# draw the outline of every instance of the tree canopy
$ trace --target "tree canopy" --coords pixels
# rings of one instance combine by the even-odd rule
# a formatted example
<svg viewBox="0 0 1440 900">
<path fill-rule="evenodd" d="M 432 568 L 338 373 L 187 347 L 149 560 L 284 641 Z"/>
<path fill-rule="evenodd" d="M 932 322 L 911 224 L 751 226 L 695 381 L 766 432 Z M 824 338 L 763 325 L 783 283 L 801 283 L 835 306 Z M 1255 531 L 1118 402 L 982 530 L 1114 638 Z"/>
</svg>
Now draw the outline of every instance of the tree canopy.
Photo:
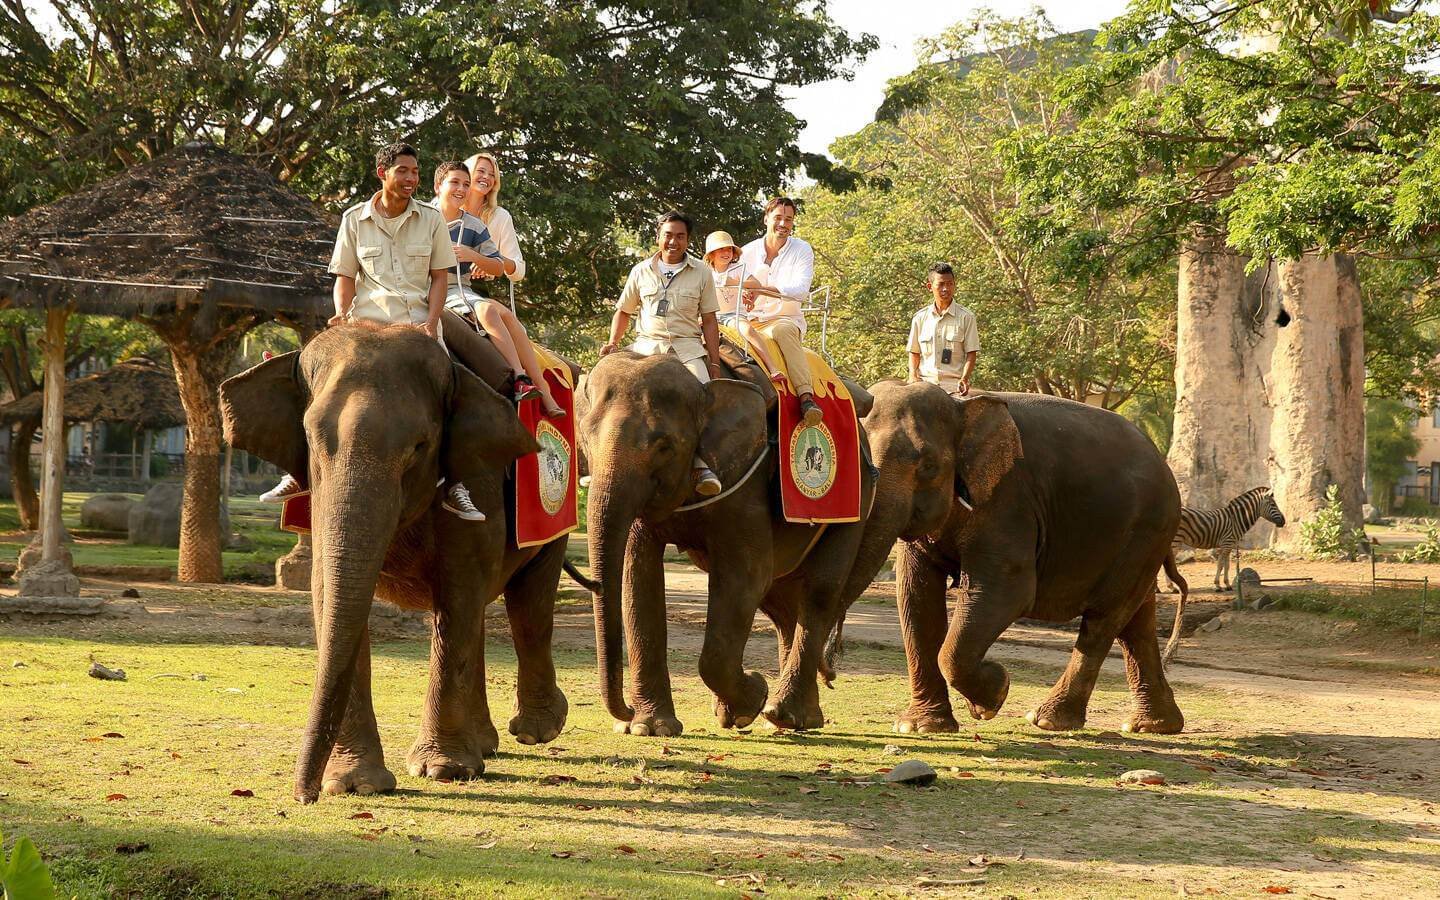
<svg viewBox="0 0 1440 900">
<path fill-rule="evenodd" d="M 905 340 L 913 311 L 930 302 L 925 280 L 931 263 L 949 260 L 956 270 L 957 301 L 975 311 L 980 321 L 982 349 L 976 383 L 990 389 L 1030 390 L 1082 400 L 1094 394 L 1111 409 L 1138 393 L 1164 392 L 1173 351 L 1174 272 L 1166 263 L 1138 274 L 1098 254 L 1075 257 L 1066 246 L 1038 244 L 1030 237 L 1023 193 L 1007 179 L 1006 160 L 997 150 L 1018 133 L 1059 135 L 1069 127 L 1052 100 L 1061 78 L 1090 53 L 1090 34 L 1058 36 L 1042 15 L 1010 20 L 982 12 L 921 46 L 922 62 L 912 73 L 891 82 L 877 121 L 833 147 L 844 166 L 864 176 L 855 191 L 843 194 L 822 188 L 810 192 L 802 225 L 817 249 L 821 277 L 835 286 L 844 324 L 831 347 L 844 365 L 874 377 L 904 374 Z M 1136 212 L 1094 209 L 1087 219 L 1096 233 L 1120 243 Z"/>
<path fill-rule="evenodd" d="M 631 226 L 662 206 L 676 205 L 717 226 L 753 220 L 756 192 L 775 189 L 801 164 L 815 177 L 838 178 L 825 159 L 801 154 L 794 143 L 802 124 L 782 106 L 785 89 L 835 77 L 876 45 L 872 36 L 849 36 L 828 18 L 823 0 L 799 3 L 609 0 L 556 4 L 547 0 L 508 0 L 458 7 L 429 0 L 334 2 L 326 0 L 190 0 L 167 5 L 137 0 L 46 0 L 42 12 L 20 0 L 0 1 L 0 212 L 14 212 L 195 137 L 212 140 L 338 208 L 372 190 L 374 146 L 405 136 L 421 147 L 423 166 L 488 147 L 502 159 L 504 194 L 536 264 L 524 294 L 536 302 L 530 317 L 557 324 L 588 318 L 612 292 L 622 264 L 615 225 Z"/>
<path fill-rule="evenodd" d="M 1137 261 L 1172 258 L 1182 241 L 1198 234 L 1219 237 L 1258 268 L 1270 259 L 1294 259 L 1306 253 L 1347 252 L 1364 259 L 1405 261 L 1406 266 L 1387 272 L 1365 292 L 1367 341 L 1385 393 L 1403 387 L 1416 395 L 1440 383 L 1433 285 L 1440 276 L 1440 192 L 1440 85 L 1431 74 L 1440 56 L 1440 18 L 1418 9 L 1398 11 L 1380 0 L 1186 2 L 1143 0 L 1106 26 L 1091 57 L 1059 78 L 1055 98 L 1059 115 L 1073 118 L 1074 128 L 1057 131 L 1031 124 L 1017 131 L 1004 146 L 1009 178 L 1034 214 L 1027 222 L 1029 237 L 1072 257 L 1124 253 Z M 1124 244 L 1093 224 L 1094 210 L 1135 210 L 1139 215 Z"/>
</svg>

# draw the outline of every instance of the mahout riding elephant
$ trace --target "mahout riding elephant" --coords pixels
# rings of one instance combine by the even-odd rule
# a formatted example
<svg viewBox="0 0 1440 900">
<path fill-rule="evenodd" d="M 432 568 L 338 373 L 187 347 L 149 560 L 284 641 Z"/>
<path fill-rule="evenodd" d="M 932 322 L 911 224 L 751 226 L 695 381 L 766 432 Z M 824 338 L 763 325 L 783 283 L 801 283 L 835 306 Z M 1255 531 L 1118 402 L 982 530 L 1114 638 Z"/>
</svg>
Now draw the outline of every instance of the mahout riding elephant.
<svg viewBox="0 0 1440 900">
<path fill-rule="evenodd" d="M 1047 731 L 1081 728 L 1100 667 L 1118 637 L 1136 709 L 1125 730 L 1172 733 L 1183 729 L 1183 717 L 1164 675 L 1156 636 L 1154 578 L 1167 554 L 1179 519 L 1180 501 L 1173 475 L 1151 442 L 1123 417 L 1099 408 L 1043 395 L 983 392 L 957 401 L 935 385 L 883 382 L 871 387 L 875 403 L 865 421 L 880 478 L 864 544 L 841 603 L 847 607 L 864 589 L 867 571 L 899 535 L 897 578 L 901 628 L 911 676 L 911 702 L 895 724 L 897 732 L 957 731 L 946 682 L 966 699 L 973 718 L 992 719 L 1006 698 L 1011 680 L 1002 664 L 985 658 L 992 643 L 1019 617 L 1060 622 L 1082 618 L 1070 663 L 1046 700 L 1026 718 Z M 961 597 L 946 628 L 946 590 L 951 578 L 963 578 Z M 963 484 L 969 503 L 956 498 Z"/>
<path fill-rule="evenodd" d="M 746 727 L 761 713 L 780 728 L 814 728 L 823 725 L 815 674 L 838 613 L 840 599 L 865 523 L 814 526 L 785 523 L 776 500 L 777 454 L 767 443 L 767 397 L 762 384 L 725 377 L 703 385 L 674 357 L 617 352 L 604 357 L 586 378 L 579 435 L 591 480 L 587 516 L 594 593 L 598 662 L 604 699 L 619 732 L 674 737 L 684 728 L 675 714 L 667 665 L 663 549 L 673 543 L 709 575 L 709 600 L 699 667 L 701 678 L 715 695 L 715 711 L 723 727 Z M 758 607 L 775 621 L 782 672 L 775 697 L 767 706 L 768 685 L 760 673 L 743 669 L 743 653 Z M 720 477 L 726 490 L 712 501 L 693 509 L 692 460 L 697 452 Z M 622 610 L 631 671 L 631 705 L 624 696 L 621 625 Z M 873 475 L 862 465 L 862 512 L 873 495 Z M 854 387 L 857 409 L 868 408 L 868 393 Z"/>
<path fill-rule="evenodd" d="M 551 652 L 553 606 L 566 540 L 520 550 L 509 540 L 502 486 L 505 469 L 516 458 L 537 448 L 507 401 L 467 368 L 453 363 L 437 342 L 411 327 L 356 324 L 329 328 L 296 352 L 280 355 L 224 382 L 221 391 L 227 441 L 309 482 L 313 527 L 312 598 L 318 656 L 316 680 L 296 770 L 294 794 L 301 802 L 314 802 L 319 793 L 370 792 L 393 789 L 396 780 L 386 768 L 371 701 L 369 612 L 375 595 L 402 607 L 433 610 L 430 680 L 417 737 L 406 758 L 411 775 L 464 779 L 484 772 L 483 756 L 494 754 L 499 740 L 489 713 L 484 667 L 484 607 L 503 591 L 518 659 L 516 710 L 508 729 L 523 744 L 552 740 L 565 724 L 568 703 L 557 685 Z M 440 509 L 440 474 L 465 482 L 487 521 L 470 523 Z M 446 337 L 453 349 L 484 339 L 455 326 Z"/>
</svg>

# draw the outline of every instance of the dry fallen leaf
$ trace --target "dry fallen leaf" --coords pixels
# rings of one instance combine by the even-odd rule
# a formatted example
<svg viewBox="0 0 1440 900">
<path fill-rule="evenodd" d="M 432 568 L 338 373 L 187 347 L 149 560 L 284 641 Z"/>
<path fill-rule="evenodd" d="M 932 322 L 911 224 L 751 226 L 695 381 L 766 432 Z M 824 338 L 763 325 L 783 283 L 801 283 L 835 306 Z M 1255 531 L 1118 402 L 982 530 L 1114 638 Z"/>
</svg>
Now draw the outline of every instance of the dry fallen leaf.
<svg viewBox="0 0 1440 900">
<path fill-rule="evenodd" d="M 374 819 L 373 813 L 367 811 L 365 812 L 361 812 L 354 814 L 349 817 L 351 819 L 357 819 L 370 820 Z"/>
<path fill-rule="evenodd" d="M 16 758 L 12 759 L 12 763 L 19 765 L 26 766 L 32 765 L 31 761 Z"/>
<path fill-rule="evenodd" d="M 1192 764 L 1194 768 L 1205 772 L 1214 773 L 1218 771 L 1216 767 L 1204 764 Z"/>
<path fill-rule="evenodd" d="M 573 808 L 577 810 L 584 811 L 591 811 L 595 809 L 595 807 L 591 805 L 580 803 L 576 803 L 578 804 L 573 804 Z"/>
<path fill-rule="evenodd" d="M 118 844 L 115 848 L 115 852 L 127 855 L 131 855 L 142 852 L 149 849 L 149 844 L 145 842 L 129 842 Z"/>
<path fill-rule="evenodd" d="M 621 844 L 616 847 L 615 849 L 624 854 L 635 854 L 637 851 L 629 845 Z"/>
<path fill-rule="evenodd" d="M 798 791 L 803 794 L 814 794 L 819 792 L 819 788 L 808 786 L 801 786 Z"/>
<path fill-rule="evenodd" d="M 542 777 L 540 780 L 542 784 L 549 785 L 556 785 L 578 781 L 576 776 L 557 774 L 552 774 Z"/>
<path fill-rule="evenodd" d="M 550 856 L 557 859 L 567 859 L 572 857 L 572 851 L 557 851 L 551 853 Z"/>
<path fill-rule="evenodd" d="M 254 797 L 253 791 L 248 789 L 235 789 L 230 792 L 232 796 L 246 798 Z"/>
<path fill-rule="evenodd" d="M 106 801 L 119 801 L 128 799 L 127 795 L 120 793 L 113 793 L 106 796 Z"/>
<path fill-rule="evenodd" d="M 498 840 L 491 840 L 483 844 L 477 845 L 477 849 L 492 849 L 498 844 Z"/>
<path fill-rule="evenodd" d="M 1292 889 L 1287 886 L 1270 885 L 1263 888 L 1264 892 L 1271 894 L 1292 894 Z"/>
<path fill-rule="evenodd" d="M 124 738 L 124 735 L 120 733 L 111 731 L 113 732 L 107 732 L 101 735 L 102 738 Z"/>
<path fill-rule="evenodd" d="M 359 839 L 367 841 L 378 841 L 378 836 L 374 834 L 368 833 L 362 833 L 358 835 Z"/>
</svg>

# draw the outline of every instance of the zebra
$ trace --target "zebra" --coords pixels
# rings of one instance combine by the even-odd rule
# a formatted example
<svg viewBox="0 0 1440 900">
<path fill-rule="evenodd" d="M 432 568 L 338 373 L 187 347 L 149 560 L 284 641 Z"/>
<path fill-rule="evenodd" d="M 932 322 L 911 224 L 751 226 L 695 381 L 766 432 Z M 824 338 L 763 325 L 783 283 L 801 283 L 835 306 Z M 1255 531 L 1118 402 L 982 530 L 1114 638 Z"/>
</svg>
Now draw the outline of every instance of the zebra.
<svg viewBox="0 0 1440 900">
<path fill-rule="evenodd" d="M 1269 487 L 1255 487 L 1237 496 L 1220 509 L 1201 509 L 1182 507 L 1180 523 L 1172 543 L 1172 554 L 1184 546 L 1196 549 L 1213 549 L 1216 563 L 1214 583 L 1217 590 L 1231 589 L 1230 556 L 1234 553 L 1237 575 L 1239 568 L 1238 542 L 1261 517 L 1279 527 L 1285 527 L 1286 520 Z"/>
</svg>

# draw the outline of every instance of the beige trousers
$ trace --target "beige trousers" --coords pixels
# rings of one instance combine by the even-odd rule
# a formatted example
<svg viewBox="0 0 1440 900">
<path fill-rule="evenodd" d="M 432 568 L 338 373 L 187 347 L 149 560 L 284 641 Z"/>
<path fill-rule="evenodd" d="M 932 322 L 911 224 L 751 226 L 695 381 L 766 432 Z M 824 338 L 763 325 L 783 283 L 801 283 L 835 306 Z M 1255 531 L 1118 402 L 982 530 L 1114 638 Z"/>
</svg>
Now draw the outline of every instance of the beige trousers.
<svg viewBox="0 0 1440 900">
<path fill-rule="evenodd" d="M 788 320 L 781 319 L 767 323 L 754 325 L 758 330 L 773 340 L 779 347 L 787 369 L 790 382 L 797 395 L 802 396 L 813 393 L 811 373 L 804 352 L 801 333 L 797 325 Z"/>
</svg>

